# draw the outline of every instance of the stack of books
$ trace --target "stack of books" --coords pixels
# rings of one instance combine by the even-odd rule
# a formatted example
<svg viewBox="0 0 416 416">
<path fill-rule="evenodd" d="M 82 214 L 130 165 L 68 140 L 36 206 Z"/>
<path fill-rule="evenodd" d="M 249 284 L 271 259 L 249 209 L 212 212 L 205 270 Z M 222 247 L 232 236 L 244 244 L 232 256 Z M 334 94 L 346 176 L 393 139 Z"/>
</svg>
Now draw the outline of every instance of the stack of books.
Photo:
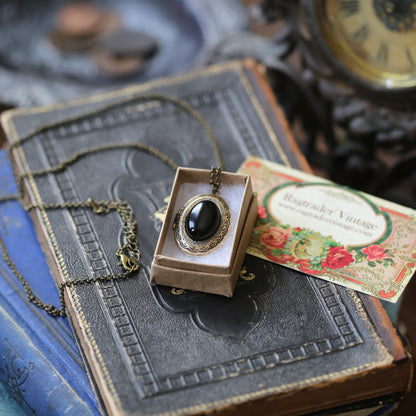
<svg viewBox="0 0 416 416">
<path fill-rule="evenodd" d="M 151 156 L 128 147 L 81 158 L 62 171 L 36 177 L 27 172 L 51 167 L 82 149 L 117 142 L 150 144 L 183 166 L 208 169 L 217 162 L 211 144 L 198 123 L 175 106 L 149 96 L 162 94 L 181 98 L 203 115 L 216 137 L 226 170 L 235 172 L 248 156 L 253 155 L 306 171 L 310 170 L 293 140 L 285 120 L 259 67 L 248 61 L 217 65 L 185 74 L 53 106 L 7 112 L 1 120 L 11 148 L 10 161 L 5 151 L 0 152 L 0 181 L 3 193 L 17 193 L 11 163 L 17 175 L 24 175 L 25 198 L 33 204 L 125 198 L 132 206 L 138 221 L 138 244 L 142 254 L 140 271 L 128 279 L 96 282 L 65 289 L 69 318 L 53 318 L 27 301 L 24 289 L 1 256 L 0 261 L 0 376 L 27 412 L 37 414 L 188 415 L 215 413 L 223 415 L 292 415 L 349 413 L 368 414 L 398 401 L 408 389 L 412 368 L 407 352 L 377 299 L 296 271 L 247 255 L 233 299 L 152 285 L 148 282 L 150 267 L 174 173 Z M 101 218 L 86 210 L 31 210 L 31 218 L 16 200 L 1 204 L 1 235 L 17 267 L 43 301 L 59 305 L 56 283 L 120 271 L 115 254 L 120 237 L 120 221 L 116 214 Z"/>
</svg>

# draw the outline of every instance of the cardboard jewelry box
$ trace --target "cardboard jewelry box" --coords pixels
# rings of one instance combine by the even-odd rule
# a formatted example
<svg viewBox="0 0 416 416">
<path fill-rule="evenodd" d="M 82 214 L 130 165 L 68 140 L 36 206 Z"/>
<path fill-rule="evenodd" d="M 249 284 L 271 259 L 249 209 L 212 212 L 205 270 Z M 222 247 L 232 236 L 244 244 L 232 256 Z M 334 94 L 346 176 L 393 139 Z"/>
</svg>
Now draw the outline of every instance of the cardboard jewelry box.
<svg viewBox="0 0 416 416">
<path fill-rule="evenodd" d="M 210 171 L 206 170 L 185 168 L 179 168 L 177 171 L 163 226 L 159 237 L 151 267 L 150 279 L 151 283 L 216 294 L 232 297 L 235 286 L 239 276 L 257 214 L 257 199 L 252 187 L 250 176 L 223 172 L 221 174 L 221 184 L 220 195 L 227 203 L 231 212 L 231 218 L 229 232 L 218 246 L 202 255 L 188 254 L 181 250 L 175 240 L 173 224 L 177 213 L 187 202 L 193 196 L 206 193 L 211 193 L 210 176 Z"/>
</svg>

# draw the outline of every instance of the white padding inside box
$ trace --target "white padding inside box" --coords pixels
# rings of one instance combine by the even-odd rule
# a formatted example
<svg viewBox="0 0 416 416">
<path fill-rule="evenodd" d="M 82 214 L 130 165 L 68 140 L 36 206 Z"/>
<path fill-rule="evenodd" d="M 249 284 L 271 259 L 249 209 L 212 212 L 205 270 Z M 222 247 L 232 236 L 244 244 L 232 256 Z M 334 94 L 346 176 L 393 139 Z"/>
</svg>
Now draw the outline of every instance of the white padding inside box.
<svg viewBox="0 0 416 416">
<path fill-rule="evenodd" d="M 245 182 L 238 184 L 222 184 L 220 195 L 227 203 L 231 212 L 231 221 L 230 230 L 227 236 L 218 247 L 203 255 L 191 255 L 183 252 L 176 243 L 172 226 L 176 213 L 186 204 L 188 200 L 197 195 L 205 193 L 211 193 L 213 187 L 206 183 L 197 183 L 183 182 L 179 188 L 171 220 L 163 246 L 160 254 L 164 256 L 195 263 L 216 265 L 226 267 L 230 265 L 233 246 L 234 241 L 245 188 Z"/>
</svg>

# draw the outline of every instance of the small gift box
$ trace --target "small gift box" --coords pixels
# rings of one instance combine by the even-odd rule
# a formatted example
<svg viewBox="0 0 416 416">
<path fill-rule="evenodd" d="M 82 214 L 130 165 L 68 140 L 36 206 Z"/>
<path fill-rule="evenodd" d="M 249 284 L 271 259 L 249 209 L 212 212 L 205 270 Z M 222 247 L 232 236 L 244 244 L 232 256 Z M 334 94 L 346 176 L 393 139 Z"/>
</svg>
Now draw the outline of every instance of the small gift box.
<svg viewBox="0 0 416 416">
<path fill-rule="evenodd" d="M 246 175 L 221 172 L 220 196 L 211 193 L 210 178 L 210 171 L 197 169 L 178 168 L 165 218 L 152 262 L 150 279 L 152 283 L 222 295 L 231 297 L 239 276 L 257 214 L 257 200 L 252 188 L 250 177 Z M 209 216 L 209 225 L 200 230 L 194 228 L 195 223 L 204 224 L 204 219 L 201 215 Z"/>
</svg>

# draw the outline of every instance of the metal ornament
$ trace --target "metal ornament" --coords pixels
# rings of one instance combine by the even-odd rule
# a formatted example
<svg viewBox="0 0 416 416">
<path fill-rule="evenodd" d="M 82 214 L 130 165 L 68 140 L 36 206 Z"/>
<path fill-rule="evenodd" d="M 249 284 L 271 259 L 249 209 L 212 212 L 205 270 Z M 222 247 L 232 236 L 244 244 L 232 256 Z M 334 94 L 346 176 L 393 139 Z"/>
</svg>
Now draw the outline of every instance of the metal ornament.
<svg viewBox="0 0 416 416">
<path fill-rule="evenodd" d="M 218 247 L 229 233 L 231 221 L 231 212 L 228 205 L 224 199 L 218 195 L 221 184 L 220 180 L 221 168 L 213 168 L 211 172 L 210 183 L 213 187 L 212 193 L 200 194 L 193 197 L 178 211 L 173 222 L 174 237 L 177 244 L 181 250 L 187 254 L 196 255 L 204 255 Z"/>
</svg>

